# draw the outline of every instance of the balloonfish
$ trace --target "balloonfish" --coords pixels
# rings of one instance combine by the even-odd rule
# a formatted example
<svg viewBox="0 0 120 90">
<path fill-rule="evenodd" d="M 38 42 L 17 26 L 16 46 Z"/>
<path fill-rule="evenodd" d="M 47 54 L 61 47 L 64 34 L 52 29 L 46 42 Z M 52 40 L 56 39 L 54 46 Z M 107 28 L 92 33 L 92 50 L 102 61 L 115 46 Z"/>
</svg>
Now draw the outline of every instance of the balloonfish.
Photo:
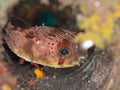
<svg viewBox="0 0 120 90">
<path fill-rule="evenodd" d="M 25 59 L 27 61 L 39 64 L 46 66 L 58 68 L 63 68 L 72 67 L 80 64 L 82 60 L 80 59 L 84 58 L 87 52 L 87 51 L 83 49 L 80 43 L 77 43 L 73 40 L 76 34 L 75 32 L 71 32 L 70 30 L 66 30 L 62 28 L 56 28 L 44 26 L 36 26 L 29 28 L 24 29 L 19 27 L 16 27 L 10 23 L 6 26 L 5 33 L 5 41 L 10 49 L 18 56 L 21 58 Z"/>
</svg>

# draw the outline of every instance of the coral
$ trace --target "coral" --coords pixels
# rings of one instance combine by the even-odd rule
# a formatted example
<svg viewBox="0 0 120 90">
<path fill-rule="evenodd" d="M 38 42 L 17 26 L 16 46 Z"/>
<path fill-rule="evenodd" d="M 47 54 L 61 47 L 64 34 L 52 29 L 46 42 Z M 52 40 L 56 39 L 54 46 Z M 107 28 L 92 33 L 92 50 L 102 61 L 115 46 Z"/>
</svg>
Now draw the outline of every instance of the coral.
<svg viewBox="0 0 120 90">
<path fill-rule="evenodd" d="M 117 1 L 109 0 L 105 1 L 99 0 L 95 1 L 97 0 L 93 0 L 87 1 L 85 0 L 87 3 L 87 5 L 85 5 L 86 3 L 81 3 L 81 7 L 80 10 L 82 13 L 83 14 L 78 14 L 77 17 L 77 21 L 79 29 L 81 29 L 85 31 L 85 33 L 83 34 L 80 33 L 76 36 L 75 41 L 79 42 L 83 42 L 87 40 L 92 40 L 97 47 L 103 48 L 105 45 L 110 44 L 112 36 L 115 30 L 114 31 L 115 24 L 115 20 L 120 17 L 120 3 Z"/>
</svg>

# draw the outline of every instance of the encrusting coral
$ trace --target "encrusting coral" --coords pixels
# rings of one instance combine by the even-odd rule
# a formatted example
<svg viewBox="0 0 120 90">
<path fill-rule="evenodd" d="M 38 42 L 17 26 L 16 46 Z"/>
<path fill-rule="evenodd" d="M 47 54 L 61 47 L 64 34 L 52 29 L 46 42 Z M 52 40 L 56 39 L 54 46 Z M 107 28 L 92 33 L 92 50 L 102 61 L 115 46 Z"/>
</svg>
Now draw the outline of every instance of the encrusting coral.
<svg viewBox="0 0 120 90">
<path fill-rule="evenodd" d="M 103 48 L 105 45 L 110 44 L 112 36 L 115 30 L 114 31 L 115 24 L 115 20 L 120 17 L 120 4 L 118 0 L 115 1 L 111 0 L 104 1 L 102 0 L 92 0 L 88 1 L 84 0 L 81 4 L 81 6 L 80 10 L 82 14 L 78 14 L 77 17 L 77 22 L 79 29 L 81 29 L 85 31 L 85 33 L 80 33 L 76 36 L 75 41 L 79 42 L 83 42 L 87 40 L 92 40 L 97 47 Z M 88 3 L 83 3 L 86 1 Z"/>
</svg>

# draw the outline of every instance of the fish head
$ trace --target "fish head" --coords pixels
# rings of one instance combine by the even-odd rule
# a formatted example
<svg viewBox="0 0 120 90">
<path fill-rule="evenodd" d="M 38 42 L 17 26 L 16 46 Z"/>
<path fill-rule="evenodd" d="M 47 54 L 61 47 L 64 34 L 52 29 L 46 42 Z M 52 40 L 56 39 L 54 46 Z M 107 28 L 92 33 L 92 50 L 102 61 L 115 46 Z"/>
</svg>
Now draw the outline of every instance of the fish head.
<svg viewBox="0 0 120 90">
<path fill-rule="evenodd" d="M 87 52 L 87 51 L 82 48 L 80 43 L 75 43 L 72 39 L 72 41 L 66 39 L 62 39 L 57 45 L 56 52 L 57 52 L 58 60 L 57 59 L 58 63 L 58 66 L 63 67 L 72 67 L 76 65 L 81 65 L 79 64 L 83 61 L 82 60 L 86 58 Z"/>
</svg>

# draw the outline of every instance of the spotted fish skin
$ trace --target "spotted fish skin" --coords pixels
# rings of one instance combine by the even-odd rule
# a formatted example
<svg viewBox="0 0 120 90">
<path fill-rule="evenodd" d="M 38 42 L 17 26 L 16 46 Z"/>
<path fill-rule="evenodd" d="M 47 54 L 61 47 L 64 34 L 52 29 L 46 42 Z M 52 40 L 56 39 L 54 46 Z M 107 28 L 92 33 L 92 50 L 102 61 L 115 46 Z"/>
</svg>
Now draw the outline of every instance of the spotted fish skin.
<svg viewBox="0 0 120 90">
<path fill-rule="evenodd" d="M 14 27 L 11 23 L 9 23 L 6 28 L 5 41 L 11 50 L 18 56 L 26 60 L 27 61 L 43 65 L 51 67 L 59 68 L 63 68 L 72 67 L 76 65 L 79 65 L 81 61 L 80 58 L 85 56 L 87 52 L 87 51 L 81 48 L 81 44 L 75 43 L 73 40 L 74 36 L 75 38 L 75 33 L 68 30 L 67 30 L 60 28 L 54 28 L 43 26 L 37 26 L 26 29 L 24 29 L 17 27 L 18 28 Z"/>
</svg>

